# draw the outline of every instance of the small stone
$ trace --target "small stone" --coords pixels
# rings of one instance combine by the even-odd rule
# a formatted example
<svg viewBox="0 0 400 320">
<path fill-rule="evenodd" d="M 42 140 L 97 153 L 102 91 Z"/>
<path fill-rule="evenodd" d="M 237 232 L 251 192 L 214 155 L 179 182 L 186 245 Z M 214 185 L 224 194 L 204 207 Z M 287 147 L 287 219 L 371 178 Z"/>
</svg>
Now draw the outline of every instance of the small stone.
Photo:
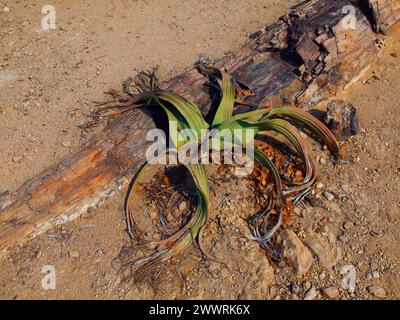
<svg viewBox="0 0 400 320">
<path fill-rule="evenodd" d="M 323 288 L 321 291 L 322 296 L 326 298 L 333 299 L 335 299 L 339 297 L 340 293 L 338 288 L 333 286 L 331 287 Z"/>
<path fill-rule="evenodd" d="M 372 277 L 376 279 L 378 279 L 380 277 L 380 273 L 378 271 L 374 271 L 373 273 L 372 271 Z"/>
<path fill-rule="evenodd" d="M 23 157 L 21 156 L 16 156 L 12 158 L 12 161 L 15 163 L 21 163 L 23 159 Z"/>
<path fill-rule="evenodd" d="M 75 117 L 77 118 L 81 118 L 83 115 L 81 111 L 76 111 L 74 114 Z"/>
<path fill-rule="evenodd" d="M 311 229 L 307 231 L 304 240 L 305 243 L 317 257 L 322 267 L 329 271 L 332 271 L 332 269 L 342 257 L 342 253 L 341 248 L 337 245 L 336 236 L 331 232 L 326 225 L 318 234 Z"/>
<path fill-rule="evenodd" d="M 376 285 L 372 285 L 367 288 L 370 293 L 374 296 L 378 298 L 382 298 L 382 299 L 386 298 L 386 294 L 385 290 L 381 287 Z"/>
<path fill-rule="evenodd" d="M 294 213 L 298 216 L 302 216 L 302 213 L 303 209 L 299 207 L 295 207 L 294 209 Z"/>
<path fill-rule="evenodd" d="M 345 184 L 341 186 L 342 191 L 346 193 L 346 194 L 349 193 L 350 193 L 351 189 L 348 185 Z M 361 159 L 358 159 L 358 163 L 360 160 Z"/>
<path fill-rule="evenodd" d="M 379 267 L 377 263 L 376 262 L 372 262 L 370 265 L 371 271 L 375 271 L 378 270 Z"/>
<path fill-rule="evenodd" d="M 349 239 L 348 238 L 346 235 L 340 235 L 338 238 L 338 240 L 342 243 L 347 243 Z"/>
<path fill-rule="evenodd" d="M 70 146 L 70 142 L 68 141 L 63 141 L 61 144 L 62 146 L 68 148 Z"/>
<path fill-rule="evenodd" d="M 70 251 L 69 253 L 69 257 L 74 258 L 78 258 L 80 255 L 78 251 Z"/>
<path fill-rule="evenodd" d="M 98 249 L 97 251 L 96 249 L 96 254 L 100 256 L 104 255 L 104 251 L 102 249 Z"/>
<path fill-rule="evenodd" d="M 292 282 L 289 287 L 290 292 L 293 294 L 298 294 L 300 291 L 300 289 L 298 285 L 294 282 Z"/>
<path fill-rule="evenodd" d="M 380 81 L 382 80 L 382 77 L 378 74 L 373 73 L 375 74 L 371 77 L 375 80 Z"/>
<path fill-rule="evenodd" d="M 306 280 L 303 284 L 303 289 L 306 291 L 310 289 L 311 289 L 312 285 L 312 284 L 311 282 L 307 280 L 307 282 Z"/>
<path fill-rule="evenodd" d="M 158 210 L 154 207 L 150 207 L 148 211 L 148 213 L 151 219 L 157 219 L 159 218 L 159 214 Z"/>
<path fill-rule="evenodd" d="M 90 214 L 95 212 L 95 206 L 92 206 L 87 209 L 87 213 Z"/>
<path fill-rule="evenodd" d="M 315 185 L 316 189 L 318 189 L 319 190 L 323 188 L 324 186 L 324 184 L 320 182 L 319 182 Z"/>
<path fill-rule="evenodd" d="M 325 198 L 329 201 L 335 200 L 333 199 L 335 198 L 333 194 L 329 192 L 325 192 L 323 193 Z"/>
<path fill-rule="evenodd" d="M 275 297 L 277 293 L 277 288 L 275 286 L 271 286 L 269 292 L 269 293 L 271 297 Z"/>
<path fill-rule="evenodd" d="M 313 287 L 307 291 L 303 299 L 304 300 L 313 300 L 317 297 L 318 293 L 317 289 L 314 287 Z"/>
<path fill-rule="evenodd" d="M 354 227 L 354 223 L 349 221 L 347 221 L 343 226 L 345 230 L 350 230 Z"/>
<path fill-rule="evenodd" d="M 174 215 L 170 212 L 169 212 L 166 217 L 166 220 L 169 222 L 171 222 L 175 220 L 175 219 Z"/>
<path fill-rule="evenodd" d="M 314 260 L 313 256 L 306 246 L 302 243 L 296 234 L 292 230 L 285 229 L 280 233 L 281 242 L 283 257 L 285 261 L 293 270 L 297 276 L 302 276 L 306 274 L 310 268 Z"/>
<path fill-rule="evenodd" d="M 182 201 L 180 202 L 178 207 L 179 211 L 185 211 L 187 209 L 187 205 L 186 201 Z"/>
<path fill-rule="evenodd" d="M 230 275 L 231 277 L 231 274 L 228 270 L 227 268 L 223 268 L 221 272 L 221 275 L 223 279 L 228 278 Z"/>
<path fill-rule="evenodd" d="M 4 6 L 2 10 L 2 11 L 7 13 L 10 12 L 10 8 L 8 6 Z"/>
<path fill-rule="evenodd" d="M 354 293 L 356 286 L 356 270 L 354 266 L 352 265 L 347 265 L 342 268 L 340 274 L 343 275 L 343 276 L 341 285 L 342 289 L 346 290 L 350 293 Z"/>
</svg>

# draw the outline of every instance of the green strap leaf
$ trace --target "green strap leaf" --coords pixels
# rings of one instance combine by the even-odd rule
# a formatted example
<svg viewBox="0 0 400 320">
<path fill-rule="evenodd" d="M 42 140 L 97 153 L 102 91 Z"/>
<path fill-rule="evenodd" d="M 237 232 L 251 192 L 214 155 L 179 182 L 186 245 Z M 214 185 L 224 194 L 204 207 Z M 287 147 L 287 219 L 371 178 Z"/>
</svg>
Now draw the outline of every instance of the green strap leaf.
<svg viewBox="0 0 400 320">
<path fill-rule="evenodd" d="M 203 137 L 202 136 L 202 130 L 207 129 L 209 126 L 203 117 L 197 105 L 182 97 L 178 95 L 171 93 L 162 91 L 157 93 L 155 101 L 160 104 L 166 109 L 170 110 L 174 114 L 176 118 L 179 118 L 175 111 L 178 111 L 185 120 L 184 124 L 185 128 L 189 128 L 195 131 L 199 138 Z M 171 104 L 173 108 L 161 102 L 162 101 Z M 182 121 L 179 119 L 180 123 Z"/>
<path fill-rule="evenodd" d="M 329 149 L 335 156 L 339 157 L 341 156 L 340 149 L 339 145 L 335 137 L 331 131 L 319 120 L 313 116 L 309 113 L 305 111 L 295 107 L 286 106 L 280 108 L 274 109 L 270 112 L 269 116 L 277 115 L 278 116 L 283 116 L 295 121 L 296 123 L 300 123 L 322 139 Z"/>
<path fill-rule="evenodd" d="M 231 117 L 233 113 L 235 98 L 235 90 L 234 83 L 231 77 L 228 73 L 223 70 L 222 72 L 222 81 L 219 81 L 221 88 L 222 99 L 220 103 L 213 121 L 212 126 L 218 126 L 223 122 Z"/>
</svg>

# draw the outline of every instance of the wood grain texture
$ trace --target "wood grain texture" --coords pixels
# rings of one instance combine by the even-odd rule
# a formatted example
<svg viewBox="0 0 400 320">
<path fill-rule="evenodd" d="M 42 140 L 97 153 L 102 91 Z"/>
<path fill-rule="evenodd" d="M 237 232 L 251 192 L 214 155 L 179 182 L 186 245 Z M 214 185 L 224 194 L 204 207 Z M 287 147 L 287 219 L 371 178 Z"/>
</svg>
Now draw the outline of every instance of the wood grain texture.
<svg viewBox="0 0 400 320">
<path fill-rule="evenodd" d="M 365 10 L 370 13 L 370 19 L 373 26 L 374 31 L 381 32 L 385 33 L 389 31 L 400 18 L 400 0 L 361 0 L 366 8 Z"/>
<path fill-rule="evenodd" d="M 363 0 L 356 2 L 348 0 L 322 0 L 306 2 L 270 26 L 251 36 L 251 41 L 239 50 L 216 62 L 216 67 L 225 68 L 239 81 L 254 90 L 254 95 L 248 98 L 249 102 L 258 104 L 262 107 L 277 106 L 283 103 L 292 103 L 305 109 L 327 98 L 334 96 L 336 92 L 358 78 L 376 57 L 378 53 L 375 30 L 386 30 L 399 20 L 399 0 L 370 0 L 366 7 Z M 56 225 L 70 221 L 101 201 L 112 196 L 117 189 L 124 187 L 132 175 L 144 161 L 145 151 L 148 145 L 145 139 L 147 131 L 155 126 L 152 117 L 139 109 L 128 116 L 119 116 L 102 131 L 90 139 L 81 151 L 63 158 L 59 162 L 23 184 L 20 188 L 11 194 L 0 198 L 0 252 L 4 252 L 15 244 L 24 242 Z M 204 83 L 206 79 L 193 68 L 162 84 L 162 88 L 184 96 L 196 102 L 204 114 L 208 112 L 210 105 L 208 90 Z M 348 29 L 343 22 L 348 14 L 342 10 L 345 5 L 354 5 L 356 10 L 356 29 Z M 242 106 L 236 112 L 248 111 Z"/>
</svg>

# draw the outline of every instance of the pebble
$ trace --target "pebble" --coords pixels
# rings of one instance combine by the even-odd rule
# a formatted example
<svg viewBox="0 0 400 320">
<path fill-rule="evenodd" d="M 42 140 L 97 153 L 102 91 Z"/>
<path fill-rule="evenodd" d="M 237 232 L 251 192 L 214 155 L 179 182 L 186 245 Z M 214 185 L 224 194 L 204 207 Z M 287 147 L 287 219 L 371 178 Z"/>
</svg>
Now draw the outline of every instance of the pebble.
<svg viewBox="0 0 400 320">
<path fill-rule="evenodd" d="M 223 270 L 222 268 L 221 274 L 222 278 L 228 278 L 231 274 L 225 267 Z"/>
<path fill-rule="evenodd" d="M 166 220 L 169 222 L 171 222 L 175 220 L 175 219 L 174 215 L 170 212 L 169 212 L 166 217 Z"/>
<path fill-rule="evenodd" d="M 285 262 L 291 267 L 296 275 L 300 277 L 306 274 L 310 268 L 314 260 L 313 256 L 309 250 L 298 237 L 293 231 L 286 229 L 280 233 L 281 244 L 283 257 Z"/>
<path fill-rule="evenodd" d="M 299 216 L 301 216 L 303 209 L 299 207 L 295 207 L 294 209 L 294 213 Z"/>
<path fill-rule="evenodd" d="M 80 255 L 78 251 L 70 251 L 69 253 L 69 257 L 74 258 L 78 258 Z"/>
<path fill-rule="evenodd" d="M 8 6 L 4 6 L 2 10 L 2 11 L 7 13 L 10 12 L 10 8 Z"/>
<path fill-rule="evenodd" d="M 354 266 L 352 265 L 347 265 L 342 268 L 340 274 L 343 275 L 343 276 L 341 284 L 342 289 L 346 290 L 350 293 L 354 293 L 356 286 L 356 270 Z"/>
<path fill-rule="evenodd" d="M 386 298 L 386 294 L 385 290 L 381 287 L 376 285 L 372 285 L 367 288 L 370 293 L 374 296 L 378 298 Z"/>
<path fill-rule="evenodd" d="M 340 293 L 338 288 L 334 286 L 330 286 L 332 287 L 329 287 L 321 289 L 321 293 L 323 297 L 331 299 L 335 299 L 339 297 Z"/>
<path fill-rule="evenodd" d="M 377 263 L 375 262 L 371 262 L 370 266 L 371 270 L 371 271 L 375 271 L 378 270 L 379 267 Z"/>
<path fill-rule="evenodd" d="M 21 163 L 23 159 L 23 157 L 21 156 L 16 156 L 12 158 L 12 161 L 15 163 Z"/>
<path fill-rule="evenodd" d="M 69 141 L 65 141 L 61 143 L 62 146 L 67 148 L 70 147 L 70 142 Z"/>
<path fill-rule="evenodd" d="M 307 282 L 306 280 L 303 284 L 303 288 L 304 290 L 308 290 L 312 287 L 312 283 L 311 282 L 307 280 Z"/>
<path fill-rule="evenodd" d="M 380 75 L 376 74 L 374 74 L 373 76 L 373 80 L 374 79 L 378 81 L 381 81 L 382 79 Z"/>
<path fill-rule="evenodd" d="M 271 297 L 275 297 L 277 294 L 277 288 L 275 286 L 271 286 L 271 289 L 270 287 L 269 293 Z"/>
<path fill-rule="evenodd" d="M 299 287 L 296 283 L 292 282 L 289 287 L 291 293 L 294 294 L 298 294 L 300 292 L 300 288 Z"/>
<path fill-rule="evenodd" d="M 184 201 L 182 201 L 180 202 L 178 207 L 179 211 L 183 211 L 187 209 L 187 203 Z"/>
<path fill-rule="evenodd" d="M 319 182 L 315 185 L 316 189 L 320 189 L 319 190 L 323 188 L 324 186 L 324 184 L 320 182 Z"/>
<path fill-rule="evenodd" d="M 313 300 L 317 297 L 318 293 L 317 289 L 314 287 L 313 287 L 307 291 L 303 299 L 304 300 Z"/>
<path fill-rule="evenodd" d="M 347 243 L 349 240 L 347 236 L 345 235 L 340 235 L 338 238 L 338 240 L 342 243 Z"/>
<path fill-rule="evenodd" d="M 80 118 L 84 115 L 83 114 L 82 112 L 78 110 L 79 111 L 75 111 L 73 114 L 74 117 L 76 118 Z"/>
<path fill-rule="evenodd" d="M 306 236 L 304 242 L 311 250 L 318 259 L 322 267 L 327 270 L 331 270 L 342 257 L 342 252 L 340 248 L 336 243 L 336 236 L 331 232 L 327 226 L 324 226 L 320 231 L 322 232 L 317 233 L 311 229 L 307 231 Z"/>
<path fill-rule="evenodd" d="M 380 273 L 378 271 L 374 271 L 373 273 L 372 271 L 372 277 L 376 279 L 378 279 L 380 277 Z"/>
<path fill-rule="evenodd" d="M 341 186 L 342 191 L 346 193 L 350 193 L 351 190 L 349 186 L 345 184 Z"/>
<path fill-rule="evenodd" d="M 344 223 L 343 227 L 345 228 L 343 229 L 350 230 L 354 227 L 354 223 L 349 221 L 348 221 L 345 223 Z"/>
<path fill-rule="evenodd" d="M 150 207 L 148 211 L 148 213 L 151 219 L 155 219 L 159 218 L 159 214 L 157 209 L 154 207 Z"/>
<path fill-rule="evenodd" d="M 333 194 L 327 191 L 323 193 L 325 198 L 329 201 L 335 200 L 333 199 L 335 198 Z"/>
</svg>

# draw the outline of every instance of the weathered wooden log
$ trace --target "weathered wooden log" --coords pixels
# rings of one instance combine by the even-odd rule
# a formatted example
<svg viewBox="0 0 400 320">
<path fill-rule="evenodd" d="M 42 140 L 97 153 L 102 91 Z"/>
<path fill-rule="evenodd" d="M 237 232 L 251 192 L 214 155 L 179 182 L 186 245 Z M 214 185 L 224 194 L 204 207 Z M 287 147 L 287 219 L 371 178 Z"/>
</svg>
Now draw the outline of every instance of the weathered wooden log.
<svg viewBox="0 0 400 320">
<path fill-rule="evenodd" d="M 373 28 L 385 30 L 393 25 L 399 18 L 398 0 L 386 0 L 368 1 L 366 6 L 364 0 L 356 2 L 348 0 L 321 0 L 306 2 L 277 22 L 252 36 L 253 40 L 235 53 L 225 57 L 216 63 L 216 67 L 225 68 L 239 81 L 252 89 L 254 93 L 247 101 L 263 106 L 273 106 L 288 102 L 306 108 L 333 95 L 339 90 L 358 78 L 377 56 L 376 37 Z M 47 230 L 52 226 L 72 220 L 100 201 L 110 196 L 127 181 L 143 162 L 147 144 L 145 137 L 148 130 L 155 126 L 151 116 L 139 110 L 127 116 L 121 116 L 114 120 L 102 131 L 90 139 L 81 151 L 66 157 L 59 162 L 25 183 L 16 191 L 0 200 L 0 251 L 3 252 L 13 245 L 27 240 Z M 208 111 L 210 103 L 207 87 L 203 85 L 206 79 L 192 68 L 162 84 L 162 88 L 184 96 L 198 103 L 204 113 Z M 343 8 L 350 5 L 354 6 L 354 28 L 348 28 L 349 13 Z M 240 106 L 236 112 L 246 111 L 246 107 Z"/>
<path fill-rule="evenodd" d="M 363 6 L 367 16 L 370 20 L 374 31 L 386 33 L 393 27 L 395 23 L 400 17 L 400 0 L 361 0 L 361 6 Z"/>
</svg>

